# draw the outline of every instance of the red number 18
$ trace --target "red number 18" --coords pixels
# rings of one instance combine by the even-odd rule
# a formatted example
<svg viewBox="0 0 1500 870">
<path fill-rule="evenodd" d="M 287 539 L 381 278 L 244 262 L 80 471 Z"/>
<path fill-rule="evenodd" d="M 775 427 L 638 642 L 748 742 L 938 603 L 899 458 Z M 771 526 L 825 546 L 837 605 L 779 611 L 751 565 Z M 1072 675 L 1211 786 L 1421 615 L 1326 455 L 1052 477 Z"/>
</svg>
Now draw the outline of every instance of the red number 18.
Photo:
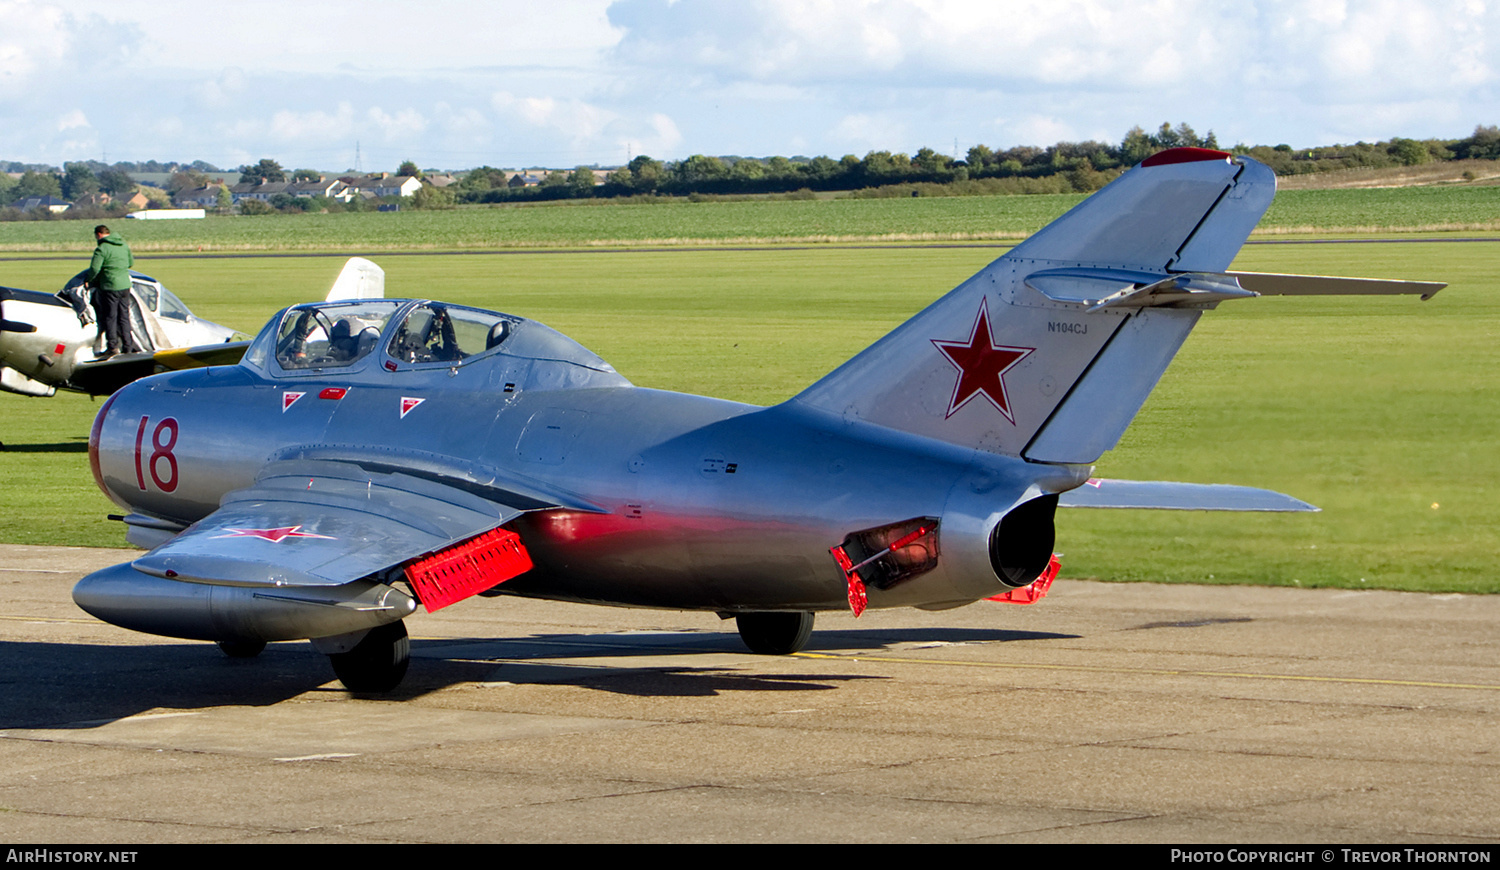
<svg viewBox="0 0 1500 870">
<path fill-rule="evenodd" d="M 178 481 L 178 466 L 173 450 L 179 435 L 179 425 L 175 418 L 163 418 L 154 429 L 151 440 L 153 451 L 143 465 L 142 452 L 145 433 L 149 423 L 149 416 L 142 416 L 137 431 L 134 456 L 138 485 L 142 491 L 146 491 L 145 473 L 149 472 L 152 482 L 163 492 L 170 493 L 175 491 Z M 165 479 L 160 475 L 158 463 L 164 460 L 168 471 Z"/>
</svg>

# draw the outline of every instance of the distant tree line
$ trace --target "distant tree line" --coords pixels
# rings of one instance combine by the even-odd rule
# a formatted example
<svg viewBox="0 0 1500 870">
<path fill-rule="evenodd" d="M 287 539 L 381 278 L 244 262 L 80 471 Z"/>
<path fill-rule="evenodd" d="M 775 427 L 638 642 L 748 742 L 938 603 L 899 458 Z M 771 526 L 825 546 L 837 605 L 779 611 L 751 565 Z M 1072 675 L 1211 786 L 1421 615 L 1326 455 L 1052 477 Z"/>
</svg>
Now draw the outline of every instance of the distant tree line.
<svg viewBox="0 0 1500 870">
<path fill-rule="evenodd" d="M 751 157 L 694 155 L 680 161 L 662 161 L 642 154 L 598 184 L 594 168 L 581 166 L 569 171 L 549 170 L 538 183 L 528 185 L 517 173 L 486 165 L 470 170 L 457 182 L 445 188 L 425 186 L 405 203 L 416 208 L 445 208 L 460 204 L 624 197 L 777 195 L 802 198 L 818 191 L 852 191 L 855 197 L 1088 192 L 1098 189 L 1131 166 L 1157 152 L 1174 147 L 1222 148 L 1212 130 L 1200 137 L 1187 123 L 1163 123 L 1154 133 L 1134 126 L 1117 145 L 1095 141 L 1057 143 L 1048 147 L 1022 146 L 999 150 L 981 144 L 971 147 L 961 159 L 925 147 L 912 154 L 874 150 L 861 157 Z M 1500 127 L 1479 125 L 1471 136 L 1456 140 L 1395 138 L 1381 142 L 1294 149 L 1287 145 L 1233 145 L 1222 150 L 1251 155 L 1282 176 L 1344 169 L 1407 166 L 1457 159 L 1500 160 Z M 137 187 L 129 172 L 170 172 L 165 188 L 170 193 L 207 184 L 219 169 L 201 160 L 187 163 L 79 161 L 56 167 L 10 161 L 0 178 L 0 207 L 23 197 L 49 195 L 70 200 L 99 190 L 123 198 Z M 237 169 L 243 182 L 315 179 L 321 174 L 311 169 L 286 170 L 269 158 Z M 266 211 L 357 211 L 376 204 L 288 196 L 268 204 Z M 405 161 L 397 174 L 422 176 L 415 162 Z M 59 216 L 33 211 L 24 217 L 39 219 Z"/>
<path fill-rule="evenodd" d="M 78 162 L 96 173 L 109 169 L 113 169 L 129 173 L 155 173 L 168 174 L 184 169 L 193 169 L 204 172 L 223 172 L 212 164 L 199 160 L 189 162 L 161 162 L 153 160 L 140 162 L 122 161 L 110 164 L 95 160 L 87 160 Z M 58 173 L 58 168 L 49 164 L 27 163 L 16 161 L 0 161 L 0 169 L 7 173 L 23 173 L 29 171 Z"/>
<path fill-rule="evenodd" d="M 666 162 L 639 155 L 599 186 L 589 167 L 549 172 L 538 185 L 519 186 L 512 173 L 486 165 L 472 170 L 450 189 L 458 203 L 472 203 L 636 196 L 690 196 L 790 194 L 800 191 L 855 191 L 857 196 L 1090 192 L 1103 186 L 1127 168 L 1160 151 L 1176 147 L 1222 148 L 1212 130 L 1200 137 L 1190 125 L 1164 123 L 1153 133 L 1134 126 L 1117 145 L 1095 141 L 1058 143 L 1048 147 L 1022 146 L 999 150 L 981 144 L 970 148 L 961 160 L 925 147 L 912 154 L 871 151 L 863 157 L 750 157 L 694 155 L 683 160 Z M 1296 150 L 1287 145 L 1261 146 L 1234 145 L 1224 150 L 1251 155 L 1282 175 L 1361 167 L 1398 166 L 1461 158 L 1500 159 L 1500 128 L 1479 125 L 1472 136 L 1459 140 L 1394 140 Z"/>
</svg>

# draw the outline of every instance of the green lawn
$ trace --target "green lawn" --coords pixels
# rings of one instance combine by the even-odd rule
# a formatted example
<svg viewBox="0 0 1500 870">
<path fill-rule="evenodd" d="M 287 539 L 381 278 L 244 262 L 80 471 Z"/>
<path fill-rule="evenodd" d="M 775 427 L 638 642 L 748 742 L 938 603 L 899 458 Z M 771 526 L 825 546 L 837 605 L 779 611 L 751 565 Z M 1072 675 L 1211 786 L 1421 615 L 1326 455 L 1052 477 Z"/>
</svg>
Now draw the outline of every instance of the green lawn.
<svg viewBox="0 0 1500 870">
<path fill-rule="evenodd" d="M 1500 592 L 1494 564 L 1500 548 L 1500 510 L 1492 496 L 1500 486 L 1500 463 L 1494 443 L 1500 408 L 1500 243 L 1470 244 L 1257 245 L 1244 249 L 1236 268 L 1447 280 L 1452 285 L 1429 302 L 1405 299 L 1261 299 L 1228 304 L 1204 318 L 1117 450 L 1105 456 L 1098 470 L 1108 476 L 1242 483 L 1290 492 L 1324 508 L 1317 516 L 1267 516 L 1067 511 L 1060 524 L 1059 546 L 1071 577 Z"/>
</svg>

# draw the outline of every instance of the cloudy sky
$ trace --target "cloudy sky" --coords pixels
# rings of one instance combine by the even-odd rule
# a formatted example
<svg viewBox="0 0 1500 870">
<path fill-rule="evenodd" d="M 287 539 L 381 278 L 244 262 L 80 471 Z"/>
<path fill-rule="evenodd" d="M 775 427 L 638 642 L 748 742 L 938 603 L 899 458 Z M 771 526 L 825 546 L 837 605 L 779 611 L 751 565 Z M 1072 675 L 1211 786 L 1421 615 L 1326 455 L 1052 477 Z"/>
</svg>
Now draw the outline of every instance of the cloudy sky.
<svg viewBox="0 0 1500 870">
<path fill-rule="evenodd" d="M 1129 127 L 1185 122 L 1222 142 L 1308 145 L 1404 137 L 1463 137 L 1478 124 L 1500 124 L 1500 0 L 1280 0 L 1119 2 L 1115 0 L 618 0 L 359 2 L 263 0 L 217 6 L 193 0 L 0 0 L 0 159 L 59 164 L 66 160 L 205 160 L 228 169 L 266 156 L 292 167 L 390 169 L 409 157 L 425 167 L 611 165 L 644 153 L 664 160 L 706 154 L 843 156 L 878 149 L 911 152 L 923 146 L 961 155 L 976 142 L 998 147 L 1089 139 L 1118 142 Z"/>
</svg>

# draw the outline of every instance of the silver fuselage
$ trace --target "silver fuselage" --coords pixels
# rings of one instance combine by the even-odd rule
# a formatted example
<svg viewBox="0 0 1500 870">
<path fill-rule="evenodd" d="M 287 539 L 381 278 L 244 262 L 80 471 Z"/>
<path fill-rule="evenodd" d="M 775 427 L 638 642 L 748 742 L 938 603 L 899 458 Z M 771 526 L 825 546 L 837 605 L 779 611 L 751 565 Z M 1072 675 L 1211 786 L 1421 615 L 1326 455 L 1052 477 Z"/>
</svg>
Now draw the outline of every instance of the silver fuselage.
<svg viewBox="0 0 1500 870">
<path fill-rule="evenodd" d="M 288 459 L 339 460 L 431 479 L 512 504 L 538 504 L 515 522 L 537 566 L 496 591 L 605 604 L 725 611 L 846 608 L 846 580 L 829 551 L 853 531 L 917 517 L 940 518 L 937 568 L 887 590 L 871 589 L 870 606 L 953 607 L 1006 590 L 991 566 L 990 539 L 997 522 L 1018 502 L 1078 485 L 1088 469 L 1030 463 L 842 418 L 791 403 L 768 408 L 633 386 L 591 354 L 538 323 L 522 321 L 520 335 L 495 351 L 460 365 L 410 366 L 377 351 L 352 368 L 287 372 L 250 352 L 245 363 L 156 376 L 122 389 L 101 412 L 91 444 L 98 482 L 116 502 L 134 513 L 187 525 L 213 513 L 226 493 L 249 487 L 267 463 Z M 521 339 L 530 333 L 548 337 L 540 351 Z"/>
</svg>

